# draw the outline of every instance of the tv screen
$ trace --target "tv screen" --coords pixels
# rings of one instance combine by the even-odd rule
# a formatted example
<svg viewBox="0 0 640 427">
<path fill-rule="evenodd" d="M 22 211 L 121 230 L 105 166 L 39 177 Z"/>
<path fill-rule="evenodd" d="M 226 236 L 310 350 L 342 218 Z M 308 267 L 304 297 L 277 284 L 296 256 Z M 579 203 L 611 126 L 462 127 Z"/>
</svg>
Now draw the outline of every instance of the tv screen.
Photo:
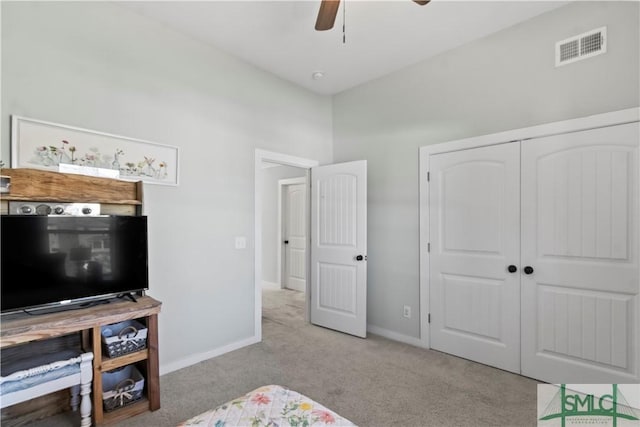
<svg viewBox="0 0 640 427">
<path fill-rule="evenodd" d="M 3 216 L 1 218 L 1 301 L 1 309 L 3 313 L 30 308 L 60 305 L 88 300 L 99 299 L 148 289 L 147 234 L 147 218 L 143 216 L 94 216 L 90 217 L 60 216 Z"/>
</svg>

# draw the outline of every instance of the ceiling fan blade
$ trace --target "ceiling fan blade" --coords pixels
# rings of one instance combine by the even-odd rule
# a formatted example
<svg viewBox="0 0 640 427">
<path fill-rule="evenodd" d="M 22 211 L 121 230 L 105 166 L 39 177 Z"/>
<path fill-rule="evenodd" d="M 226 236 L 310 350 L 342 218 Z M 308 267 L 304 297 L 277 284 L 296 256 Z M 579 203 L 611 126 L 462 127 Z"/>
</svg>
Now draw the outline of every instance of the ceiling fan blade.
<svg viewBox="0 0 640 427">
<path fill-rule="evenodd" d="M 423 6 L 429 3 L 431 1 L 429 0 L 412 0 L 416 3 Z"/>
<path fill-rule="evenodd" d="M 319 31 L 329 30 L 329 29 L 333 28 L 338 9 L 339 8 L 340 0 L 322 0 L 318 14 L 317 20 L 315 25 L 315 29 Z"/>
</svg>

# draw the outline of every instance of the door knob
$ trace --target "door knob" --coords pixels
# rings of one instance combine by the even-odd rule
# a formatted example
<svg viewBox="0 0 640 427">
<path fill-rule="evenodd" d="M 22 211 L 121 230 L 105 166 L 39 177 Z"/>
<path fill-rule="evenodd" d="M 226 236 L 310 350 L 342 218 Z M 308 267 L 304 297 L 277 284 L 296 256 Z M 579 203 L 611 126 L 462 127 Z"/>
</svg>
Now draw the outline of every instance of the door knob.
<svg viewBox="0 0 640 427">
<path fill-rule="evenodd" d="M 534 271 L 533 267 L 529 266 L 525 266 L 523 270 L 525 274 L 529 275 L 533 273 Z"/>
<path fill-rule="evenodd" d="M 289 244 L 289 240 L 284 240 L 284 244 Z"/>
<path fill-rule="evenodd" d="M 362 261 L 364 259 L 363 255 L 358 255 L 355 257 L 356 261 Z"/>
<path fill-rule="evenodd" d="M 514 265 L 509 265 L 507 269 L 509 271 L 507 272 L 513 273 L 517 272 L 517 267 Z"/>
</svg>

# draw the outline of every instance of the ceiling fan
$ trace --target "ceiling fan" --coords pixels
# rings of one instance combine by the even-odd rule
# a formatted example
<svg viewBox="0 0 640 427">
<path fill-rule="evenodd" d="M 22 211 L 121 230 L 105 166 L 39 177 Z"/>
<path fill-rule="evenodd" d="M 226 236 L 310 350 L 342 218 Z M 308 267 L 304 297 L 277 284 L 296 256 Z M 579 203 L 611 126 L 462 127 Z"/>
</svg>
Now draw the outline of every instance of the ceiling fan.
<svg viewBox="0 0 640 427">
<path fill-rule="evenodd" d="M 318 14 L 317 20 L 315 25 L 315 29 L 319 31 L 324 31 L 333 28 L 339 6 L 341 0 L 322 0 Z M 420 5 L 425 5 L 431 1 L 429 0 L 412 0 L 416 3 Z"/>
</svg>

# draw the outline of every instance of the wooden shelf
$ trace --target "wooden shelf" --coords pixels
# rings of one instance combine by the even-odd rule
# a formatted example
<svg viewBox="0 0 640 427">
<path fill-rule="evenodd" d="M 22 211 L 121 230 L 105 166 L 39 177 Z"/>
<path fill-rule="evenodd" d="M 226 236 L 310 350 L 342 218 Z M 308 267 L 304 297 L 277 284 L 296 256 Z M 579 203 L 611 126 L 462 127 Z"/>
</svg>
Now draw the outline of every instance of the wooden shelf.
<svg viewBox="0 0 640 427">
<path fill-rule="evenodd" d="M 22 313 L 3 315 L 0 321 L 0 348 L 11 346 L 32 341 L 54 337 L 93 328 L 97 325 L 105 325 L 133 319 L 156 315 L 160 312 L 161 302 L 147 296 L 138 298 L 136 303 L 126 300 L 116 300 L 109 303 L 79 310 L 69 310 L 39 315 L 30 315 Z"/>
<path fill-rule="evenodd" d="M 11 194 L 7 195 L 2 195 L 0 199 L 8 201 L 18 201 L 49 202 L 69 203 L 74 202 L 80 203 L 82 202 L 91 203 L 109 204 L 118 205 L 133 205 L 137 206 L 142 205 L 142 202 L 138 200 L 131 200 L 125 199 L 116 201 L 105 199 L 93 199 L 84 201 L 75 199 L 71 200 L 65 197 L 50 197 L 43 198 L 43 196 L 25 196 Z"/>
<path fill-rule="evenodd" d="M 16 169 L 2 168 L 0 174 L 12 177 L 10 193 L 2 197 L 6 200 L 36 201 L 77 202 L 142 205 L 142 181 L 135 182 L 81 175 L 54 172 L 35 169 L 21 168 Z"/>
<path fill-rule="evenodd" d="M 150 403 L 146 397 L 141 398 L 143 399 L 119 409 L 114 410 L 110 412 L 104 412 L 103 419 L 103 424 L 109 424 L 116 423 L 131 417 L 148 411 Z"/>
<path fill-rule="evenodd" d="M 157 317 L 162 303 L 148 296 L 142 296 L 135 302 L 124 300 L 116 300 L 109 303 L 83 309 L 62 311 L 34 316 L 22 313 L 3 315 L 0 321 L 0 349 L 39 340 L 43 340 L 76 332 L 81 332 L 84 349 L 94 352 L 93 368 L 93 421 L 97 425 L 121 420 L 148 410 L 156 410 L 160 408 Z M 104 413 L 102 398 L 102 373 L 114 369 L 135 363 L 143 365 L 147 394 L 144 400 L 109 413 Z M 101 327 L 107 325 L 133 319 L 146 319 L 147 329 L 147 348 L 130 354 L 115 358 L 102 357 Z"/>
<path fill-rule="evenodd" d="M 109 358 L 105 356 L 102 361 L 100 368 L 101 371 L 104 372 L 110 371 L 130 364 L 145 360 L 149 357 L 149 353 L 148 349 L 144 349 L 139 351 L 128 354 L 120 357 L 114 358 Z"/>
</svg>

